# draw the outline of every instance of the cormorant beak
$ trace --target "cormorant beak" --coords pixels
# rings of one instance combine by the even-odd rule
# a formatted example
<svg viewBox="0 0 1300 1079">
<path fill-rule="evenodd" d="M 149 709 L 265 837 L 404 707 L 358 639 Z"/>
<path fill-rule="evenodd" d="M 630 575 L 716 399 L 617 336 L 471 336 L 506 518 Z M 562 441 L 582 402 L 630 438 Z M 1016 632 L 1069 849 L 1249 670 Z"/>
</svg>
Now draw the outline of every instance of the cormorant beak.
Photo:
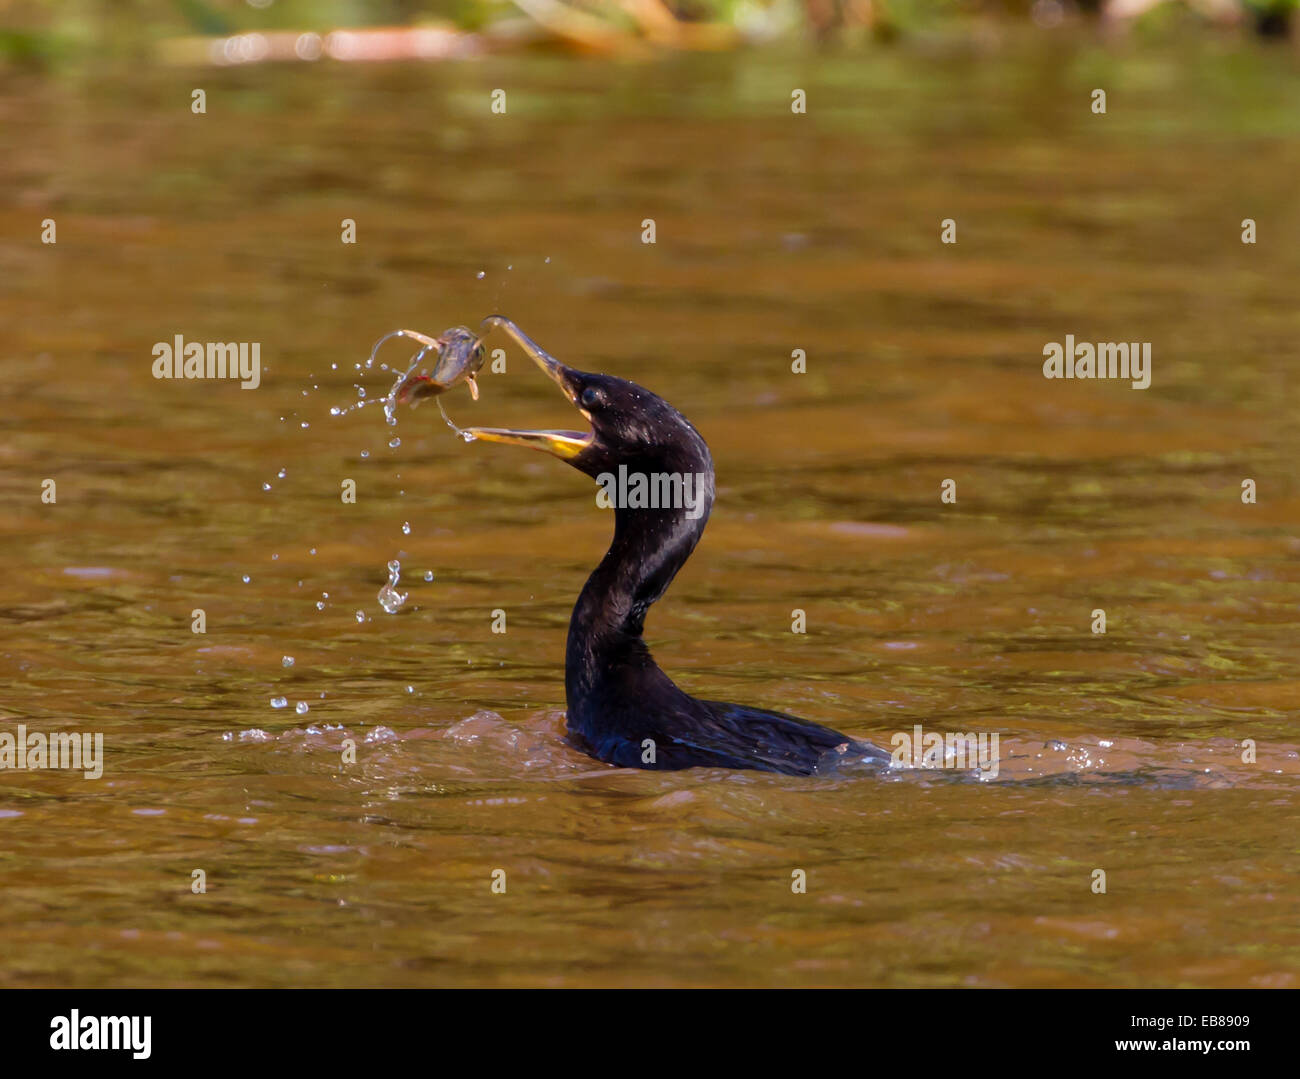
<svg viewBox="0 0 1300 1079">
<path fill-rule="evenodd" d="M 590 446 L 593 436 L 581 432 L 548 430 L 519 430 L 483 427 L 469 427 L 464 432 L 474 439 L 527 447 L 547 452 L 563 460 L 571 460 Z M 560 388 L 570 402 L 577 405 L 576 395 L 569 378 L 570 370 L 540 347 L 510 320 L 502 316 L 494 315 L 482 320 L 481 329 L 483 337 L 493 328 L 499 326 L 507 332 L 521 348 Z"/>
</svg>

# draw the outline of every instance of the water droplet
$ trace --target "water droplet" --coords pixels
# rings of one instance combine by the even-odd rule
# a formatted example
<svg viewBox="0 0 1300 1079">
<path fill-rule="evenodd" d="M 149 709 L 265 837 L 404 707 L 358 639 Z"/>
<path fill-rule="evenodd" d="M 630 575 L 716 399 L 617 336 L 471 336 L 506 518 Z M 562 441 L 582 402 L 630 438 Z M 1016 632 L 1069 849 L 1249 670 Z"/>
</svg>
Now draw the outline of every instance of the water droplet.
<svg viewBox="0 0 1300 1079">
<path fill-rule="evenodd" d="M 396 587 L 400 579 L 401 566 L 399 560 L 390 560 L 388 564 L 389 580 L 379 592 L 377 597 L 380 604 L 387 613 L 392 614 L 396 613 L 406 601 L 408 597 L 407 593 L 399 592 Z"/>
<path fill-rule="evenodd" d="M 243 583 L 249 583 L 251 579 L 249 575 L 243 575 L 242 579 Z"/>
<path fill-rule="evenodd" d="M 414 693 L 414 688 L 411 684 L 406 687 L 406 693 L 410 694 Z"/>
<path fill-rule="evenodd" d="M 365 620 L 365 616 L 363 611 L 358 610 L 355 615 L 356 619 L 358 623 L 364 623 Z"/>
<path fill-rule="evenodd" d="M 545 263 L 549 264 L 551 260 L 551 256 L 547 256 L 544 260 Z"/>
<path fill-rule="evenodd" d="M 366 398 L 366 392 L 364 387 L 358 386 L 357 389 L 357 393 L 359 398 Z"/>
<path fill-rule="evenodd" d="M 284 479 L 286 475 L 287 470 L 285 468 L 281 468 L 277 474 L 279 478 Z"/>
<path fill-rule="evenodd" d="M 309 705 L 304 701 L 299 701 L 295 707 L 296 714 L 306 714 L 309 710 Z"/>
<path fill-rule="evenodd" d="M 307 429 L 311 425 L 305 421 L 300 424 L 301 429 Z"/>
<path fill-rule="evenodd" d="M 388 444 L 390 448 L 397 448 L 401 446 L 401 441 L 399 437 L 394 437 Z"/>
<path fill-rule="evenodd" d="M 286 655 L 282 657 L 282 666 L 286 668 L 292 667 L 294 665 L 295 661 L 294 657 Z"/>
<path fill-rule="evenodd" d="M 485 271 L 480 271 L 476 274 L 476 278 L 480 280 L 484 279 L 485 275 Z"/>
<path fill-rule="evenodd" d="M 331 363 L 331 370 L 337 370 L 337 363 Z"/>
<path fill-rule="evenodd" d="M 270 491 L 272 488 L 268 481 L 262 484 L 262 489 L 265 491 Z"/>
<path fill-rule="evenodd" d="M 369 450 L 364 450 L 360 452 L 361 458 L 365 459 L 370 456 Z"/>
<path fill-rule="evenodd" d="M 430 582 L 434 580 L 434 572 L 430 570 L 425 572 L 424 579 L 426 582 Z"/>
<path fill-rule="evenodd" d="M 314 547 L 309 549 L 309 554 L 314 556 L 317 552 L 316 547 L 315 549 Z"/>
<path fill-rule="evenodd" d="M 341 409 L 336 406 L 332 406 L 330 410 L 330 416 L 338 416 L 343 414 Z"/>
<path fill-rule="evenodd" d="M 324 601 L 317 601 L 316 606 L 317 610 L 323 610 L 325 606 Z"/>
<path fill-rule="evenodd" d="M 286 707 L 288 703 L 286 697 L 275 697 L 271 699 L 271 706 L 275 709 L 282 709 Z"/>
<path fill-rule="evenodd" d="M 409 535 L 411 532 L 411 527 L 409 522 L 403 522 L 402 529 L 403 533 Z"/>
</svg>

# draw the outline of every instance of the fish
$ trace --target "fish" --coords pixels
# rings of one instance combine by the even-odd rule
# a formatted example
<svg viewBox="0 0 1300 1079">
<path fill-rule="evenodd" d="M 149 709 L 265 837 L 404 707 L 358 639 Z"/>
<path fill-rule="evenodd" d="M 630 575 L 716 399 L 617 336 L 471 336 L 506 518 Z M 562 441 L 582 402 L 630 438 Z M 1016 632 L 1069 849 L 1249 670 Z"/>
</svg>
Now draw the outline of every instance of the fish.
<svg viewBox="0 0 1300 1079">
<path fill-rule="evenodd" d="M 437 357 L 431 374 L 409 374 L 399 382 L 392 392 L 392 400 L 398 404 L 407 403 L 414 404 L 423 399 L 439 395 L 464 381 L 468 385 L 472 399 L 477 401 L 479 396 L 476 375 L 485 362 L 486 349 L 480 336 L 461 325 L 447 330 L 434 339 L 415 331 L 399 330 L 387 336 L 406 336 L 419 341 L 424 347 L 416 361 L 431 349 L 436 351 Z"/>
</svg>

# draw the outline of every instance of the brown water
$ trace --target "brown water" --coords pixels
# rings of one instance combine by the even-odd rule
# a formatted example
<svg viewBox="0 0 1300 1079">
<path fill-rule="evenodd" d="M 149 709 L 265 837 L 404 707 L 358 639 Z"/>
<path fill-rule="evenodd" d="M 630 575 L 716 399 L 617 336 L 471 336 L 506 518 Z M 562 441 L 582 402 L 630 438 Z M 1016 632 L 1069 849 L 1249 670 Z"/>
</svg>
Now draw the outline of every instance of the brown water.
<svg viewBox="0 0 1300 1079">
<path fill-rule="evenodd" d="M 3 345 L 0 727 L 103 732 L 105 774 L 0 771 L 0 982 L 11 985 L 1294 985 L 1298 983 L 1300 499 L 1296 478 L 1300 78 L 1286 53 L 1100 51 L 1083 45 L 1058 52 L 897 51 L 856 57 L 722 57 L 628 66 L 541 59 L 440 66 L 316 66 L 6 75 L 0 83 L 0 317 Z M 706 538 L 646 627 L 660 663 L 698 694 L 789 710 L 886 744 L 896 730 L 999 732 L 1004 762 L 995 781 L 904 770 L 883 779 L 616 771 L 562 742 L 563 638 L 572 601 L 610 533 L 587 479 L 540 454 L 458 441 L 429 404 L 388 429 L 377 406 L 339 417 L 373 341 L 398 325 L 431 332 L 504 312 L 565 361 L 638 380 L 681 406 L 711 442 L 720 492 Z M 446 399 L 459 424 L 573 425 L 555 390 L 512 349 L 508 369 Z M 1043 380 L 1040 350 L 1065 336 L 1153 342 L 1153 387 Z M 185 339 L 261 342 L 262 386 L 153 380 L 152 344 Z M 407 605 L 391 616 L 376 601 L 390 559 L 400 559 Z M 1088 111 L 1093 86 L 1109 88 L 1108 115 Z M 494 87 L 508 88 L 508 114 L 487 112 Z M 809 115 L 789 113 L 794 86 L 808 90 Z M 373 399 L 393 378 L 374 370 L 362 382 Z M 1259 221 L 1258 245 L 1239 242 L 1242 218 Z M 189 113 L 193 86 L 208 90 L 207 115 Z M 958 245 L 937 242 L 945 217 L 958 221 Z M 359 243 L 340 244 L 341 219 L 356 220 Z M 38 242 L 45 217 L 57 220 L 57 246 Z M 808 374 L 789 373 L 794 348 L 807 350 Z M 359 742 L 357 764 L 340 763 L 344 737 Z M 958 503 L 940 504 L 943 479 L 957 479 Z"/>
</svg>

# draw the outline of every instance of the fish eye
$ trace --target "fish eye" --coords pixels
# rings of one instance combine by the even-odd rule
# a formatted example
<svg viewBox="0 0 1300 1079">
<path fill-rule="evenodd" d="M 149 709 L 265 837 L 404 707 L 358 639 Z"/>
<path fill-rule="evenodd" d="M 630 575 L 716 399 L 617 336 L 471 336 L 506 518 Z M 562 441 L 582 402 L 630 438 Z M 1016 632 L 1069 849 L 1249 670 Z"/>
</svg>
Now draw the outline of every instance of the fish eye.
<svg viewBox="0 0 1300 1079">
<path fill-rule="evenodd" d="M 600 390 L 591 386 L 587 386 L 582 392 L 580 396 L 580 401 L 583 407 L 590 409 L 600 406 L 604 403 L 604 395 Z"/>
</svg>

